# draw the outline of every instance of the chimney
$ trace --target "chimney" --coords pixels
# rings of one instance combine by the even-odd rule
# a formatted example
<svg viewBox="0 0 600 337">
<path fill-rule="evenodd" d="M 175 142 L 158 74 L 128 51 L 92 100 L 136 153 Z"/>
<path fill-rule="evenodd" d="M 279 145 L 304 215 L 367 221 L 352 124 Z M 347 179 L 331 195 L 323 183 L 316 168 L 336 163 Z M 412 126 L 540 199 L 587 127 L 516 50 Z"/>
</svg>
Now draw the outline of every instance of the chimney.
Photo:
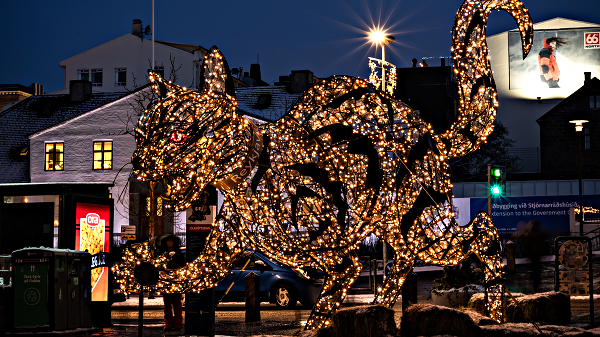
<svg viewBox="0 0 600 337">
<path fill-rule="evenodd" d="M 591 79 L 591 72 L 584 72 L 584 85 L 588 83 Z"/>
<path fill-rule="evenodd" d="M 261 75 L 260 64 L 251 64 L 250 67 L 250 77 L 256 81 L 256 82 L 260 82 L 261 80 Z"/>
<path fill-rule="evenodd" d="M 32 83 L 29 87 L 31 89 L 31 93 L 34 95 L 43 95 L 44 93 L 44 86 L 40 84 L 36 83 Z"/>
<path fill-rule="evenodd" d="M 314 81 L 314 73 L 309 70 L 298 70 L 296 71 L 292 71 L 290 77 L 290 89 L 292 93 L 301 93 L 307 90 L 313 85 Z"/>
<path fill-rule="evenodd" d="M 70 94 L 70 98 L 71 102 L 82 102 L 90 98 L 92 93 L 92 82 L 85 80 L 72 80 L 69 82 Z"/>
<path fill-rule="evenodd" d="M 441 66 L 444 67 L 445 65 L 445 58 L 441 57 L 440 60 L 441 58 Z"/>
<path fill-rule="evenodd" d="M 138 19 L 134 19 L 133 21 L 132 28 L 132 35 L 142 37 L 142 20 Z"/>
</svg>

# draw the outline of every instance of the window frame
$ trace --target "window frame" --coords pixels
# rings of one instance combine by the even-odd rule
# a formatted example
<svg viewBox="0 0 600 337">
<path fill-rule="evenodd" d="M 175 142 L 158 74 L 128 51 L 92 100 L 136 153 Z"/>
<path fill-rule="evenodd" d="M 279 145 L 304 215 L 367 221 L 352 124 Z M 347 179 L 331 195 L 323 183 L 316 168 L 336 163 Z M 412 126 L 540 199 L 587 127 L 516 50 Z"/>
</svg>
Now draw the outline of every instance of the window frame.
<svg viewBox="0 0 600 337">
<path fill-rule="evenodd" d="M 45 152 L 44 160 L 44 171 L 54 172 L 55 171 L 65 171 L 65 148 L 64 141 L 54 141 L 52 142 L 44 142 L 44 154 Z M 53 156 L 53 165 L 51 168 L 49 165 L 49 156 Z M 56 151 L 57 147 L 60 143 L 62 146 L 62 151 L 60 152 Z M 56 162 L 63 164 L 59 169 L 56 169 Z M 56 160 L 57 155 L 62 155 L 62 160 Z M 48 145 L 53 145 L 52 150 L 48 152 Z"/>
<path fill-rule="evenodd" d="M 92 169 L 95 171 L 108 171 L 113 169 L 114 159 L 114 144 L 113 140 L 92 140 Z M 106 163 L 105 154 L 110 152 L 110 168 L 105 168 L 105 161 Z M 110 150 L 105 150 L 105 143 L 111 143 Z M 96 160 L 96 153 L 101 153 L 101 160 Z M 101 148 L 97 151 L 95 147 L 97 143 L 100 143 Z M 96 162 L 100 161 L 100 168 L 96 168 Z"/>
<path fill-rule="evenodd" d="M 95 68 L 90 70 L 90 81 L 92 82 L 92 86 L 95 87 L 102 87 L 103 85 L 103 69 L 101 68 Z M 94 75 L 98 75 L 99 73 L 100 80 L 99 82 L 95 82 L 95 78 L 96 79 Z"/>
<path fill-rule="evenodd" d="M 81 69 L 77 69 L 77 79 L 80 80 L 85 80 L 90 81 L 90 69 L 83 68 Z M 87 78 L 82 78 L 82 75 L 86 75 Z"/>
<path fill-rule="evenodd" d="M 588 126 L 586 129 L 585 127 L 583 131 L 584 133 L 584 150 L 590 150 L 591 148 L 591 130 Z"/>
<path fill-rule="evenodd" d="M 122 67 L 120 68 L 115 68 L 115 82 L 114 86 L 117 87 L 126 86 L 127 82 L 127 69 L 126 67 Z M 124 81 L 119 81 L 119 75 L 122 73 L 124 77 Z"/>
<path fill-rule="evenodd" d="M 590 109 L 596 110 L 600 109 L 600 95 L 598 94 L 590 94 L 589 97 L 589 103 Z"/>
</svg>

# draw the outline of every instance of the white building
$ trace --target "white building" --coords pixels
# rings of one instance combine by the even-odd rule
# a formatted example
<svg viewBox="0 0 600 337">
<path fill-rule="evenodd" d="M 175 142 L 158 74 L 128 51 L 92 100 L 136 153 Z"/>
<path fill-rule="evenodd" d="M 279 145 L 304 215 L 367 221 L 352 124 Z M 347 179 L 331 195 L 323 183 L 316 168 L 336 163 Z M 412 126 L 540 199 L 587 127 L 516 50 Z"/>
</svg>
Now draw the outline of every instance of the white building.
<svg viewBox="0 0 600 337">
<path fill-rule="evenodd" d="M 143 34 L 141 20 L 133 20 L 132 34 L 127 34 L 59 62 L 59 66 L 64 69 L 64 88 L 52 94 L 68 93 L 68 85 L 70 80 L 86 79 L 92 81 L 93 92 L 125 92 L 147 83 L 147 75 L 152 59 L 152 41 Z M 176 43 L 155 40 L 154 49 L 155 69 L 163 72 L 166 79 L 170 79 L 174 66 L 176 77 L 175 83 L 188 87 L 197 87 L 201 64 L 208 50 L 199 45 Z"/>
<path fill-rule="evenodd" d="M 584 49 L 583 32 L 600 32 L 600 25 L 562 18 L 555 18 L 534 25 L 534 44 L 525 63 L 516 59 L 521 58 L 520 41 L 517 28 L 487 38 L 487 43 L 489 48 L 494 79 L 497 87 L 499 100 L 498 119 L 509 131 L 509 138 L 515 140 L 515 150 L 522 150 L 540 148 L 539 127 L 536 120 L 581 87 L 584 82 L 584 72 L 591 72 L 591 77 L 600 77 L 600 59 L 588 60 L 584 53 L 595 55 L 597 48 L 591 49 Z M 550 88 L 540 80 L 537 57 L 542 47 L 542 39 L 554 36 L 576 36 L 580 34 L 581 38 L 569 38 L 569 44 L 558 48 L 554 53 L 561 72 L 559 84 L 560 88 Z M 524 153 L 517 153 L 520 157 L 524 160 Z M 522 68 L 526 65 L 527 69 Z"/>
<path fill-rule="evenodd" d="M 121 226 L 130 224 L 129 205 L 130 200 L 128 183 L 132 169 L 130 161 L 136 145 L 132 130 L 137 124 L 138 116 L 132 106 L 138 104 L 136 100 L 149 90 L 150 86 L 145 86 L 134 92 L 35 132 L 29 136 L 30 174 L 31 183 L 54 182 L 115 182 L 110 191 L 115 202 L 114 219 L 115 233 L 120 233 Z"/>
</svg>

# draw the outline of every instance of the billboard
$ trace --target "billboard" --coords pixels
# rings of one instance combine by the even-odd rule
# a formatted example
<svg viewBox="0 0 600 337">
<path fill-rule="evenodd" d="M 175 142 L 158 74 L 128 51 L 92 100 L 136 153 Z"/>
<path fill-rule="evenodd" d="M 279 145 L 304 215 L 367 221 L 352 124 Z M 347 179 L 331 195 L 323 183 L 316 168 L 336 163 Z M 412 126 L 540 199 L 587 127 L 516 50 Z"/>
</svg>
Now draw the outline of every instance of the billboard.
<svg viewBox="0 0 600 337">
<path fill-rule="evenodd" d="M 92 288 L 91 301 L 108 301 L 108 282 L 109 275 L 108 266 L 106 266 L 106 255 L 109 251 L 110 244 L 111 210 L 111 205 L 96 204 L 76 202 L 76 224 L 75 249 L 89 252 L 92 256 L 91 284 Z"/>
<path fill-rule="evenodd" d="M 495 225 L 500 231 L 511 233 L 520 231 L 529 221 L 534 220 L 540 221 L 541 229 L 552 237 L 563 235 L 570 235 L 570 220 L 569 209 L 578 206 L 578 195 L 564 195 L 562 196 L 541 196 L 519 197 L 496 197 L 492 198 L 492 218 Z M 470 214 L 471 218 L 477 214 L 480 210 L 487 211 L 488 207 L 487 202 L 487 198 L 462 198 L 463 203 L 459 205 L 455 203 L 455 206 L 459 207 L 462 214 Z M 600 195 L 584 195 L 583 200 L 583 205 L 599 208 L 600 204 Z M 470 199 L 467 205 L 464 199 Z M 456 219 L 458 223 L 461 224 L 460 219 Z"/>
<path fill-rule="evenodd" d="M 526 59 L 522 59 L 521 37 L 518 31 L 509 31 L 508 35 L 509 67 L 509 90 L 526 90 L 536 97 L 549 98 L 563 98 L 569 96 L 583 85 L 584 77 L 583 72 L 591 72 L 592 77 L 600 77 L 600 28 L 580 28 L 574 29 L 535 30 L 532 49 Z"/>
</svg>

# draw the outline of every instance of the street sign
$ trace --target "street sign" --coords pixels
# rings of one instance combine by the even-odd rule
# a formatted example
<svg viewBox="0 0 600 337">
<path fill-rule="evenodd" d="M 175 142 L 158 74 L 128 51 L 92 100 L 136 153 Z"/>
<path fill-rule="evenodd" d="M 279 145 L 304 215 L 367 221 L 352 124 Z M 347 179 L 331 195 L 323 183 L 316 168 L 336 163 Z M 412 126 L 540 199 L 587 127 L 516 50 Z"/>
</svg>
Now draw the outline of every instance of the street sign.
<svg viewBox="0 0 600 337">
<path fill-rule="evenodd" d="M 128 225 L 122 225 L 121 228 L 121 240 L 135 240 L 136 238 L 136 226 Z"/>
<path fill-rule="evenodd" d="M 384 276 L 387 277 L 390 272 L 391 269 L 393 264 L 393 261 L 391 261 L 387 263 L 384 269 Z"/>
</svg>

